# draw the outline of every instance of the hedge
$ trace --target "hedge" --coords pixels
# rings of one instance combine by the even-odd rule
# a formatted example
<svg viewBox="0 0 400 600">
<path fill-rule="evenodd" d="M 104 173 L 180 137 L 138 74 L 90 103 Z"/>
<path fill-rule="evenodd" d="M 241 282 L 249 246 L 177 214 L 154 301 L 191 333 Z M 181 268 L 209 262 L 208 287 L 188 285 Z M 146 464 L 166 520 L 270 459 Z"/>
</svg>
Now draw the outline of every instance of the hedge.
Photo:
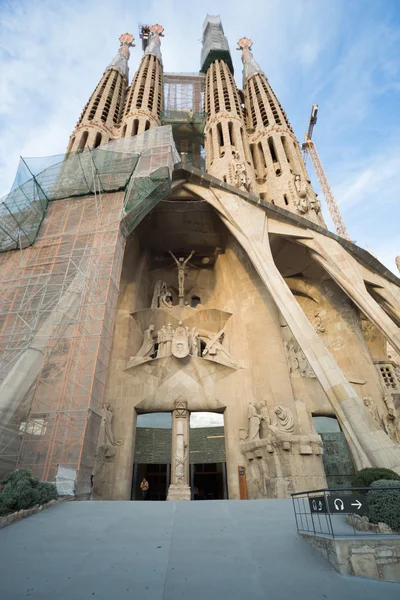
<svg viewBox="0 0 400 600">
<path fill-rule="evenodd" d="M 32 477 L 30 471 L 24 469 L 20 469 L 4 476 L 1 482 L 4 486 L 0 496 L 0 516 L 21 510 L 30 508 L 36 505 L 42 505 L 52 500 L 57 498 L 57 492 L 55 484 L 45 482 L 41 482 L 36 478 Z"/>
</svg>

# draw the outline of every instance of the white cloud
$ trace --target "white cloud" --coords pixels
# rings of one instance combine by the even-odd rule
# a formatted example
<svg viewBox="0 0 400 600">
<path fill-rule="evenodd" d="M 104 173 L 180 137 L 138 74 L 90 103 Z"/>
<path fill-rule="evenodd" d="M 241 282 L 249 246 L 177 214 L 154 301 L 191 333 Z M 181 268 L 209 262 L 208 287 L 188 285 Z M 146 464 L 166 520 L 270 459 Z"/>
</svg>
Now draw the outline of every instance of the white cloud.
<svg viewBox="0 0 400 600">
<path fill-rule="evenodd" d="M 190 416 L 190 428 L 213 427 L 224 426 L 224 418 L 223 414 L 207 412 L 193 412 Z"/>
</svg>

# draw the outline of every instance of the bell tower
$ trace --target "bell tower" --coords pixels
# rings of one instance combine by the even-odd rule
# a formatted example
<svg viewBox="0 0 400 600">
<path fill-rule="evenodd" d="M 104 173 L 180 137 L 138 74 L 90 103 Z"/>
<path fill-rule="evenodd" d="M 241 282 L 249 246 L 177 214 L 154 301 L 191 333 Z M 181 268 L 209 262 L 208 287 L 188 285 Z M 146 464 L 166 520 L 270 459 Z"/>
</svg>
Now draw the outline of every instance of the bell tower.
<svg viewBox="0 0 400 600">
<path fill-rule="evenodd" d="M 120 132 L 120 137 L 127 137 L 140 134 L 153 127 L 160 125 L 160 114 L 163 103 L 162 77 L 163 69 L 161 51 L 161 38 L 163 35 L 163 26 L 156 24 L 150 27 L 150 40 L 146 48 L 142 59 L 133 81 L 128 91 L 124 110 L 124 114 Z"/>
<path fill-rule="evenodd" d="M 228 42 L 224 34 L 220 17 L 208 15 L 203 26 L 203 42 L 201 71 L 206 73 L 205 86 L 205 110 L 207 117 L 205 132 L 206 164 L 206 171 L 224 181 L 246 191 L 255 190 L 255 175 L 248 141 L 245 129 L 245 124 L 240 96 L 233 77 L 233 67 Z"/>
<path fill-rule="evenodd" d="M 70 138 L 67 152 L 81 151 L 86 147 L 95 148 L 118 136 L 118 129 L 121 119 L 129 77 L 128 61 L 130 56 L 130 48 L 134 46 L 134 37 L 128 33 L 120 35 L 120 47 L 118 53 L 108 66 L 88 102 L 83 110 L 75 129 Z"/>
<path fill-rule="evenodd" d="M 310 219 L 320 225 L 325 226 L 319 202 L 313 189 L 301 155 L 300 148 L 286 114 L 276 96 L 265 75 L 255 60 L 251 51 L 252 43 L 250 39 L 243 37 L 238 42 L 238 49 L 242 51 L 243 73 L 243 86 L 246 110 L 247 132 L 256 175 L 256 186 L 255 193 L 265 200 Z"/>
</svg>

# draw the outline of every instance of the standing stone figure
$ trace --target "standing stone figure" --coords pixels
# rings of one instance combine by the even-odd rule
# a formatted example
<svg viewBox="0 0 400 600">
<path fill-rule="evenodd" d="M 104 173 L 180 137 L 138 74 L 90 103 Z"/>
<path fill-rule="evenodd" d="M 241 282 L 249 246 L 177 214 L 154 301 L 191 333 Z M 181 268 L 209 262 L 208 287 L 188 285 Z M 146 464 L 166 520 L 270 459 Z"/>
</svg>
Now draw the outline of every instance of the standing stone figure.
<svg viewBox="0 0 400 600">
<path fill-rule="evenodd" d="M 380 417 L 378 409 L 373 400 L 370 396 L 365 396 L 367 397 L 363 397 L 363 401 L 370 415 L 379 427 L 381 427 L 381 417 Z"/>
<path fill-rule="evenodd" d="M 154 334 L 155 326 L 152 324 L 150 324 L 149 328 L 144 331 L 144 339 L 141 347 L 135 356 L 138 358 L 144 357 L 153 354 L 154 350 Z"/>
<path fill-rule="evenodd" d="M 193 255 L 194 255 L 195 251 L 193 249 L 189 256 L 185 259 L 181 257 L 177 259 L 170 249 L 169 252 L 173 258 L 176 264 L 178 271 L 178 276 L 179 298 L 179 305 L 184 306 L 184 298 L 185 296 L 184 291 L 184 287 L 185 275 L 187 274 L 187 270 L 186 266 L 189 262 Z"/>
<path fill-rule="evenodd" d="M 171 323 L 168 323 L 166 328 L 165 331 L 165 356 L 167 356 L 171 355 L 172 344 L 173 334 L 173 329 Z"/>
<path fill-rule="evenodd" d="M 307 184 L 304 182 L 299 174 L 296 174 L 295 177 L 294 182 L 297 193 L 300 199 L 296 203 L 297 209 L 300 214 L 304 214 L 308 211 L 307 198 Z"/>
<path fill-rule="evenodd" d="M 151 306 L 152 309 L 159 308 L 160 306 L 160 299 L 168 292 L 166 283 L 160 280 L 158 280 L 155 285 Z"/>
<path fill-rule="evenodd" d="M 261 404 L 260 412 L 261 422 L 261 437 L 264 438 L 268 437 L 269 433 L 270 433 L 270 429 L 269 429 L 271 422 L 267 405 L 266 401 L 262 401 Z"/>
<path fill-rule="evenodd" d="M 277 405 L 274 410 L 276 417 L 276 427 L 283 432 L 288 433 L 294 433 L 294 420 L 290 410 L 288 408 L 281 405 Z"/>
<path fill-rule="evenodd" d="M 196 329 L 197 328 L 193 327 L 190 333 L 190 354 L 193 356 L 199 356 L 200 354 L 200 341 L 199 334 Z"/>
<path fill-rule="evenodd" d="M 102 408 L 102 420 L 100 429 L 99 440 L 99 446 L 117 446 L 121 445 L 121 441 L 115 441 L 115 440 L 112 428 L 113 414 L 113 410 L 110 404 L 105 404 Z"/>
<path fill-rule="evenodd" d="M 166 327 L 163 325 L 159 331 L 158 330 L 157 341 L 158 345 L 157 354 L 157 358 L 160 358 L 166 356 Z"/>
<path fill-rule="evenodd" d="M 254 402 L 250 402 L 248 410 L 249 430 L 247 442 L 248 441 L 260 440 L 260 427 L 261 419 L 258 413 L 256 404 Z"/>
</svg>

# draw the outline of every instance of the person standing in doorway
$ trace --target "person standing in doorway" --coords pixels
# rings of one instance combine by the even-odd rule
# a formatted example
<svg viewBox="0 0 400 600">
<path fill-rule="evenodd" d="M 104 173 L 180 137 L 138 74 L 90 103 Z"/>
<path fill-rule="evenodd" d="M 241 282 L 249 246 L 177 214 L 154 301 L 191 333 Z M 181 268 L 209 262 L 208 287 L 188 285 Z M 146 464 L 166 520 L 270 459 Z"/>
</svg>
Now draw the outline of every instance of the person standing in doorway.
<svg viewBox="0 0 400 600">
<path fill-rule="evenodd" d="M 145 500 L 146 498 L 149 487 L 149 484 L 145 477 L 143 479 L 140 484 L 140 488 L 142 492 L 142 499 Z"/>
</svg>

